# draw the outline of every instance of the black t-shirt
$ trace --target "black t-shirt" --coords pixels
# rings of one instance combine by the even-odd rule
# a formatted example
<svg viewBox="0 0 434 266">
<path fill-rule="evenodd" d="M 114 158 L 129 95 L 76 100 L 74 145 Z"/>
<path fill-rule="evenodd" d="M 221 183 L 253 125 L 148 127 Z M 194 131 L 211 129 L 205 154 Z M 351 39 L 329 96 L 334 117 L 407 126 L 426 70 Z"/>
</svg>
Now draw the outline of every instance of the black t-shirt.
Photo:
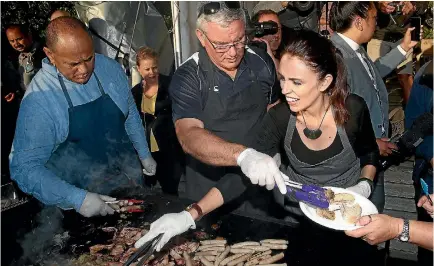
<svg viewBox="0 0 434 266">
<path fill-rule="evenodd" d="M 347 97 L 345 104 L 350 116 L 348 121 L 344 124 L 344 128 L 350 143 L 357 157 L 360 158 L 360 166 L 371 165 L 378 165 L 379 153 L 378 148 L 372 126 L 368 108 L 364 100 L 356 95 L 352 94 Z M 257 142 L 257 150 L 273 157 L 279 151 L 283 156 L 284 152 L 283 146 L 290 116 L 292 115 L 288 105 L 284 102 L 277 105 L 269 110 L 264 119 L 262 129 L 258 135 Z M 296 157 L 302 161 L 312 164 L 330 158 L 340 152 L 343 148 L 342 143 L 340 138 L 336 138 L 333 144 L 321 151 L 312 151 L 308 154 L 304 154 L 307 148 L 303 143 L 297 143 L 297 130 L 295 130 L 291 147 Z"/>
<path fill-rule="evenodd" d="M 276 72 L 274 64 L 270 56 L 264 51 L 256 47 L 248 47 L 238 69 L 235 79 L 234 81 L 224 72 L 216 67 L 210 60 L 205 50 L 201 47 L 200 51 L 194 54 L 176 70 L 169 87 L 169 94 L 172 101 L 173 121 L 184 118 L 194 118 L 202 120 L 202 112 L 205 106 L 210 89 L 217 89 L 221 95 L 226 95 L 229 97 L 250 86 L 252 71 L 257 81 L 261 86 L 265 97 L 269 104 L 276 102 L 278 98 L 278 90 L 274 87 L 276 76 Z"/>
</svg>

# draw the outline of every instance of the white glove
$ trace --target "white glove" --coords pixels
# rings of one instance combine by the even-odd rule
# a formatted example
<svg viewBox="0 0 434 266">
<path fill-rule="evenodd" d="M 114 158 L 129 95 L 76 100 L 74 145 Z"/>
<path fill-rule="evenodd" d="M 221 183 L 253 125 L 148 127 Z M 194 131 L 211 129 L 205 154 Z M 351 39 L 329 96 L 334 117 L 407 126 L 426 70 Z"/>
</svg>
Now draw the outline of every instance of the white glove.
<svg viewBox="0 0 434 266">
<path fill-rule="evenodd" d="M 274 161 L 275 159 L 276 164 L 278 167 L 279 169 L 281 165 L 281 155 L 280 153 L 276 153 L 273 157 Z"/>
<path fill-rule="evenodd" d="M 367 181 L 362 181 L 351 187 L 348 187 L 347 189 L 354 192 L 359 194 L 366 198 L 370 198 L 368 197 L 370 196 L 372 191 L 371 192 L 371 187 Z"/>
<path fill-rule="evenodd" d="M 250 180 L 254 184 L 258 184 L 261 186 L 265 186 L 269 190 L 273 189 L 276 184 L 282 194 L 286 194 L 287 190 L 282 177 L 279 169 L 274 159 L 268 155 L 258 152 L 254 149 L 248 148 L 239 155 L 237 159 L 237 163 L 241 168 L 243 172 Z"/>
<path fill-rule="evenodd" d="M 165 233 L 155 248 L 158 253 L 162 248 L 171 238 L 175 236 L 183 233 L 190 229 L 195 229 L 196 227 L 195 223 L 190 213 L 186 211 L 183 211 L 179 213 L 174 213 L 166 214 L 161 217 L 157 220 L 151 224 L 149 232 L 135 243 L 135 248 L 138 248 L 147 242 L 151 240 L 157 236 L 161 233 Z"/>
<path fill-rule="evenodd" d="M 157 165 L 156 161 L 151 157 L 153 156 L 149 156 L 149 157 L 143 160 L 141 160 L 142 166 L 144 167 L 143 172 L 146 175 L 151 176 L 155 175 L 156 171 Z"/>
<path fill-rule="evenodd" d="M 98 215 L 104 216 L 108 214 L 112 214 L 116 211 L 104 202 L 109 201 L 115 201 L 116 199 L 108 196 L 96 194 L 96 193 L 87 192 L 87 193 L 80 208 L 78 212 L 85 217 L 90 217 Z"/>
</svg>

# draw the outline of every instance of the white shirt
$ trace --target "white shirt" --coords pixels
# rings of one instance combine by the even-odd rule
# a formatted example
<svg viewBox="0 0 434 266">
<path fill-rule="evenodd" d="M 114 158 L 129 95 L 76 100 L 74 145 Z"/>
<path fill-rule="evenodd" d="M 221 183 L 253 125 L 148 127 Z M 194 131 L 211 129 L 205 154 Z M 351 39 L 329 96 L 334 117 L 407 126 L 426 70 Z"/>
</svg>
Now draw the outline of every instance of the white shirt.
<svg viewBox="0 0 434 266">
<path fill-rule="evenodd" d="M 366 60 L 363 60 L 362 56 L 359 52 L 358 50 L 360 46 L 360 45 L 356 43 L 356 42 L 344 35 L 340 33 L 336 33 L 356 52 L 356 53 L 359 59 L 363 65 L 369 76 L 374 80 L 369 70 L 369 68 L 365 61 Z M 405 57 L 406 53 L 399 44 L 398 47 L 397 45 L 398 49 Z"/>
</svg>

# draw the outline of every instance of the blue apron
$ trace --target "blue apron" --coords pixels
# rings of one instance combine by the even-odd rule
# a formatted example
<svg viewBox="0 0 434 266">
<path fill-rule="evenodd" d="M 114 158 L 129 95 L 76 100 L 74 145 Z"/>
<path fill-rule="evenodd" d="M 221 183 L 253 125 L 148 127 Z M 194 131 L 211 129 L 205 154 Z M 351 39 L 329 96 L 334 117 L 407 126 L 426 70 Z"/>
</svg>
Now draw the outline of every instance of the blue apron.
<svg viewBox="0 0 434 266">
<path fill-rule="evenodd" d="M 74 106 L 67 91 L 62 77 L 58 75 L 59 81 L 68 104 L 69 122 L 69 131 L 67 139 L 57 147 L 45 166 L 62 179 L 75 186 L 96 193 L 109 195 L 114 191 L 143 185 L 143 175 L 140 161 L 125 129 L 126 117 L 110 97 L 103 89 L 96 73 L 94 73 L 101 95 L 98 99 L 82 105 Z"/>
</svg>

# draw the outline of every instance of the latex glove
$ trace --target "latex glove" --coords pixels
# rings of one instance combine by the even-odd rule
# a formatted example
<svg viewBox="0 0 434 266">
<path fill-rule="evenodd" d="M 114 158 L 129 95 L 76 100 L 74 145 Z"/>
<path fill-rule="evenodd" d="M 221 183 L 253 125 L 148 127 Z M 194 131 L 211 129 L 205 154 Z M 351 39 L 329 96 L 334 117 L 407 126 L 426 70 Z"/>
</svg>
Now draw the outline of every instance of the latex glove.
<svg viewBox="0 0 434 266">
<path fill-rule="evenodd" d="M 151 240 L 157 236 L 161 233 L 165 233 L 156 247 L 156 251 L 159 252 L 163 247 L 171 238 L 175 236 L 183 233 L 190 229 L 195 229 L 196 227 L 195 223 L 190 213 L 186 211 L 183 211 L 179 213 L 174 213 L 166 214 L 161 217 L 157 220 L 151 224 L 149 232 L 135 243 L 135 248 L 138 248 L 147 242 Z"/>
<path fill-rule="evenodd" d="M 104 202 L 109 201 L 115 201 L 116 199 L 111 197 L 90 192 L 87 192 L 87 193 L 80 208 L 78 212 L 85 217 L 90 217 L 98 215 L 104 216 L 108 214 L 112 214 L 116 211 Z"/>
<path fill-rule="evenodd" d="M 281 155 L 280 153 L 276 153 L 273 157 L 273 158 L 275 161 L 277 166 L 280 167 L 281 165 Z"/>
<path fill-rule="evenodd" d="M 371 194 L 371 188 L 368 182 L 366 181 L 362 181 L 351 187 L 346 188 L 351 191 L 359 194 L 366 198 L 368 198 Z"/>
<path fill-rule="evenodd" d="M 267 190 L 272 190 L 276 184 L 278 186 L 279 190 L 282 194 L 286 194 L 287 190 L 283 180 L 282 176 L 278 167 L 274 159 L 267 155 L 250 148 L 248 148 L 239 155 L 237 159 L 237 163 L 241 168 L 242 172 L 248 177 L 253 184 L 258 184 L 261 186 L 266 186 Z"/>
<path fill-rule="evenodd" d="M 153 156 L 149 156 L 149 157 L 143 160 L 141 160 L 142 166 L 144 167 L 143 172 L 146 175 L 151 176 L 155 175 L 156 171 L 157 164 L 155 160 L 151 157 Z"/>
</svg>

